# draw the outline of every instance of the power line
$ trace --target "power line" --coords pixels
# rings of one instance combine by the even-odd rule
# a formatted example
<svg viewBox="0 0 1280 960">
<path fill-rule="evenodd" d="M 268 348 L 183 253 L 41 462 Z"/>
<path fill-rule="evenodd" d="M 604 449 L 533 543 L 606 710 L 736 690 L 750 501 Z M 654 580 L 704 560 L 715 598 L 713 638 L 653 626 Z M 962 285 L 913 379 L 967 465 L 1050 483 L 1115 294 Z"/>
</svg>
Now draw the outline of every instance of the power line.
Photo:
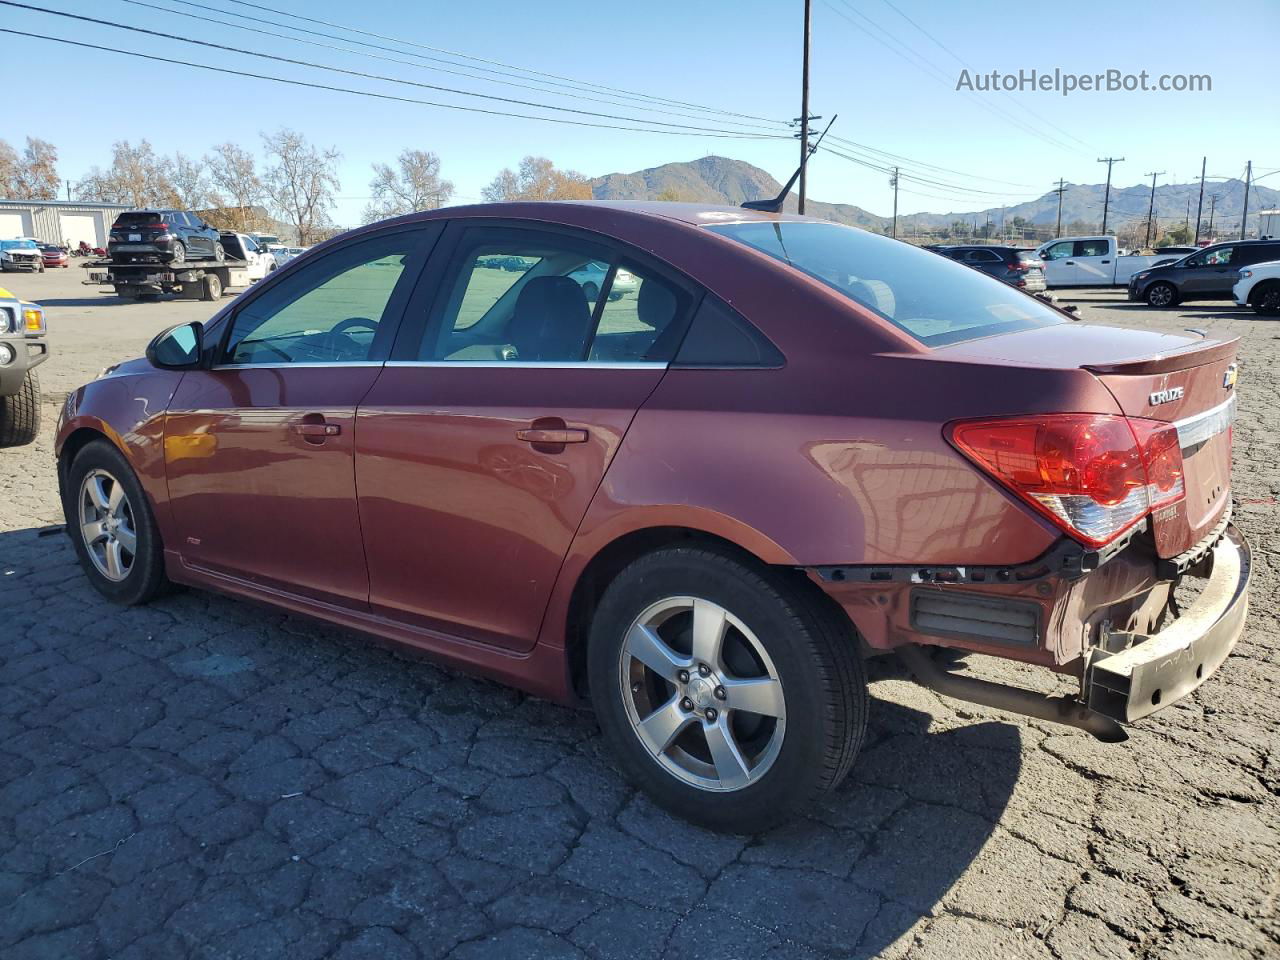
<svg viewBox="0 0 1280 960">
<path fill-rule="evenodd" d="M 299 87 L 349 94 L 402 103 L 408 103 L 479 114 L 531 120 L 592 128 L 620 130 L 678 136 L 701 136 L 743 139 L 773 139 L 762 135 L 710 129 L 699 132 L 597 123 L 557 117 L 545 117 L 486 108 L 445 103 L 327 84 L 283 78 L 270 75 L 194 62 L 65 38 L 0 27 L 0 33 L 50 41 L 80 48 L 120 54 L 131 57 L 253 79 L 269 81 Z"/>
<path fill-rule="evenodd" d="M 390 57 L 357 49 L 274 32 L 257 26 L 209 17 L 181 10 L 176 10 L 140 0 L 120 0 L 120 2 L 169 14 L 283 40 L 398 64 L 424 70 L 429 70 L 461 77 L 564 97 L 571 96 L 584 101 L 625 107 L 632 109 L 707 122 L 707 118 L 658 107 L 621 102 L 617 99 L 588 96 L 576 88 L 570 88 L 572 92 L 557 90 L 550 86 L 518 82 L 494 71 L 486 71 L 500 78 L 487 77 L 479 73 L 416 62 L 396 57 Z M 392 48 L 369 44 L 362 44 L 358 41 L 348 41 L 363 46 L 399 53 Z M 418 54 L 406 53 L 405 55 L 443 63 L 449 63 L 439 58 L 425 57 Z M 695 108 L 705 112 L 733 114 L 708 108 Z M 724 121 L 747 127 L 756 125 L 739 123 L 735 121 Z M 779 126 L 784 125 L 785 121 L 766 121 Z M 258 18 L 248 18 L 261 23 L 272 23 Z M 306 31 L 319 36 L 330 36 L 312 31 Z M 216 9 L 201 4 L 201 8 Z M 186 0 L 170 0 L 181 3 Z M 555 84 L 564 88 L 567 84 Z"/>
<path fill-rule="evenodd" d="M 888 42 L 855 22 L 840 9 L 823 0 L 824 4 L 833 12 L 903 60 L 949 89 L 954 90 L 950 80 L 925 58 L 911 50 L 874 22 L 848 4 L 846 0 L 840 0 L 849 11 L 868 23 L 871 27 L 883 34 L 897 46 L 890 46 Z M 1077 150 L 1071 146 L 1036 129 L 986 100 L 974 96 L 973 100 L 985 109 L 996 114 L 1026 132 L 1060 149 Z"/>
<path fill-rule="evenodd" d="M 594 88 L 598 90 L 686 107 L 726 114 L 748 119 L 776 122 L 769 118 L 740 114 L 704 107 L 695 103 L 654 96 L 624 89 L 517 66 L 499 61 L 389 36 L 316 18 L 309 17 L 242 0 L 224 0 L 238 6 L 370 37 L 447 55 L 456 58 L 516 71 L 533 76 Z M 216 10 L 204 3 L 192 3 L 187 0 L 174 0 L 183 4 Z M 302 32 L 315 33 L 300 27 L 287 27 Z M 230 13 L 224 10 L 217 10 L 223 13 Z"/>
<path fill-rule="evenodd" d="M 104 26 L 127 31 L 268 60 L 385 82 L 395 83 L 462 96 L 466 96 L 519 106 L 558 111 L 603 119 L 645 123 L 654 126 L 696 131 L 704 128 L 658 120 L 650 120 L 499 96 L 359 71 L 255 51 L 86 16 L 45 9 L 9 0 L 0 0 L 2 5 Z M 759 139 L 788 139 L 782 134 L 758 134 Z M 719 131 L 725 133 L 743 133 L 743 131 Z"/>
<path fill-rule="evenodd" d="M 968 63 L 955 53 L 951 48 L 944 44 L 928 31 L 889 0 L 882 0 L 882 2 L 951 57 L 964 68 L 968 68 Z M 1062 128 L 1058 127 L 1045 118 L 1040 116 L 1005 91 L 998 91 L 1010 102 L 1024 111 L 1034 116 L 1040 122 L 1084 147 L 1089 145 Z"/>
</svg>

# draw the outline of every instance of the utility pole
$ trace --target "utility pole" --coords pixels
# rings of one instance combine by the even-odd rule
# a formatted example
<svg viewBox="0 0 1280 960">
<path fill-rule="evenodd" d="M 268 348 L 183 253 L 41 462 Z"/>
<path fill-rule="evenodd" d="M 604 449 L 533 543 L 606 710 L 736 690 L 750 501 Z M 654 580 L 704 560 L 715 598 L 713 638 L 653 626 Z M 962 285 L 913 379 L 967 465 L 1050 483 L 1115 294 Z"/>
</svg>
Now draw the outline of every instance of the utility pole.
<svg viewBox="0 0 1280 960">
<path fill-rule="evenodd" d="M 1108 164 L 1108 171 L 1104 196 L 1104 210 L 1101 233 L 1106 235 L 1109 203 L 1109 195 L 1112 167 L 1115 162 L 1123 162 L 1125 158 L 1099 158 L 1097 162 Z"/>
<path fill-rule="evenodd" d="M 1246 236 L 1249 194 L 1251 181 L 1251 160 L 1247 164 L 1244 195 L 1244 200 L 1241 224 L 1240 239 L 1244 240 Z"/>
<path fill-rule="evenodd" d="M 1195 233 L 1193 244 L 1198 245 L 1200 234 L 1200 228 L 1204 194 L 1205 173 L 1207 157 L 1202 157 L 1202 172 L 1200 180 L 1200 185 Z"/>
<path fill-rule="evenodd" d="M 892 232 L 892 237 L 897 239 L 898 201 L 899 169 L 896 165 L 893 169 L 893 174 L 890 179 L 890 183 L 894 190 Z"/>
<path fill-rule="evenodd" d="M 802 79 L 801 96 L 802 100 L 800 142 L 800 166 L 798 204 L 798 214 L 805 215 L 807 161 L 809 153 L 809 86 L 811 22 L 811 0 L 804 0 L 803 30 Z"/>
<path fill-rule="evenodd" d="M 1219 194 L 1214 193 L 1210 195 L 1211 205 L 1208 222 L 1207 235 L 1209 240 L 1212 241 L 1213 235 L 1213 228 L 1214 212 Z"/>
<path fill-rule="evenodd" d="M 991 218 L 989 211 L 985 215 L 985 221 L 983 230 L 985 239 L 989 241 L 990 239 Z"/>
<path fill-rule="evenodd" d="M 1152 184 L 1150 196 L 1149 209 L 1145 247 L 1150 249 L 1152 240 L 1152 233 L 1154 210 L 1154 198 L 1156 183 L 1156 177 L 1165 173 L 1163 171 L 1147 173 L 1152 179 Z"/>
<path fill-rule="evenodd" d="M 1063 196 L 1065 192 L 1065 180 L 1060 178 L 1057 189 L 1051 192 L 1057 193 L 1058 197 L 1057 222 L 1055 234 L 1055 238 L 1061 236 L 1061 224 Z"/>
</svg>

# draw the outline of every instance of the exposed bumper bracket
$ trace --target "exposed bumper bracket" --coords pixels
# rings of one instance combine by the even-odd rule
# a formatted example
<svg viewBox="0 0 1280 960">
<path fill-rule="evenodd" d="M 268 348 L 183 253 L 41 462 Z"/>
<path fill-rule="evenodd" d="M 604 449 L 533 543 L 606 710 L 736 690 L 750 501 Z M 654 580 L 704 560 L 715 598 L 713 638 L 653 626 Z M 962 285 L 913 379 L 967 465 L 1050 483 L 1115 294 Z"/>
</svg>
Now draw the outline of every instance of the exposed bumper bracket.
<svg viewBox="0 0 1280 960">
<path fill-rule="evenodd" d="M 1038 693 L 975 678 L 955 675 L 938 667 L 923 648 L 913 643 L 896 648 L 896 652 L 920 684 L 945 696 L 1002 710 L 1083 729 L 1103 742 L 1120 742 L 1127 739 L 1127 734 L 1115 720 L 1091 710 L 1078 700 L 1068 697 L 1051 697 Z"/>
</svg>

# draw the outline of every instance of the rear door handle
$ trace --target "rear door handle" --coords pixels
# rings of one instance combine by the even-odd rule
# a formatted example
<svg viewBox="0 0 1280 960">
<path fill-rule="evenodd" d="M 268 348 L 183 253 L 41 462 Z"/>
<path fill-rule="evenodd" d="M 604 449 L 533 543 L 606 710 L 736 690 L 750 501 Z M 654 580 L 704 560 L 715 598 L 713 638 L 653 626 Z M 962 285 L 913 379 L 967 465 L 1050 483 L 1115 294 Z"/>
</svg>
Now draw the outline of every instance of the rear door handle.
<svg viewBox="0 0 1280 960">
<path fill-rule="evenodd" d="M 535 444 L 562 444 L 587 442 L 588 434 L 585 429 L 569 428 L 549 429 L 543 428 L 517 429 L 516 434 L 517 438 L 523 441 Z"/>
<path fill-rule="evenodd" d="M 1074 261 L 1068 260 L 1066 262 L 1065 260 L 1065 265 L 1076 265 Z"/>
</svg>

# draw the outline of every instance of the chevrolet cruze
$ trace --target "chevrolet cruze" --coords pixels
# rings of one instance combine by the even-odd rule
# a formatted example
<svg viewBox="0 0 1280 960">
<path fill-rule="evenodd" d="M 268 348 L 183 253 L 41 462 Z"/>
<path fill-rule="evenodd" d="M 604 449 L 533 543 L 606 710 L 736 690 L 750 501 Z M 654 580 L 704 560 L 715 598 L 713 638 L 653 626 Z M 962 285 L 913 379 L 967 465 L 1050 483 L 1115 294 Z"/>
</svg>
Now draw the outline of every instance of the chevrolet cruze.
<svg viewBox="0 0 1280 960">
<path fill-rule="evenodd" d="M 56 440 L 66 525 L 88 579 L 110 601 L 143 604 L 174 583 L 220 591 L 379 636 L 556 701 L 589 698 L 623 771 L 671 811 L 714 828 L 751 831 L 786 817 L 841 782 L 859 752 L 869 705 L 864 660 L 897 655 L 919 682 L 947 695 L 1084 728 L 1104 740 L 1209 681 L 1243 631 L 1251 556 L 1229 513 L 1237 342 L 1087 325 L 987 275 L 895 240 L 827 222 L 740 209 L 674 204 L 535 203 L 449 208 L 373 225 L 332 240 L 263 280 L 206 322 L 178 326 L 156 337 L 144 358 L 121 364 L 68 396 Z M 1011 658 L 1074 679 L 1072 694 L 1056 697 L 952 673 L 946 649 Z M 1172 592 L 1189 577 L 1202 581 L 1198 599 L 1179 608 Z M 588 264 L 604 265 L 594 297 L 574 278 Z"/>
</svg>

